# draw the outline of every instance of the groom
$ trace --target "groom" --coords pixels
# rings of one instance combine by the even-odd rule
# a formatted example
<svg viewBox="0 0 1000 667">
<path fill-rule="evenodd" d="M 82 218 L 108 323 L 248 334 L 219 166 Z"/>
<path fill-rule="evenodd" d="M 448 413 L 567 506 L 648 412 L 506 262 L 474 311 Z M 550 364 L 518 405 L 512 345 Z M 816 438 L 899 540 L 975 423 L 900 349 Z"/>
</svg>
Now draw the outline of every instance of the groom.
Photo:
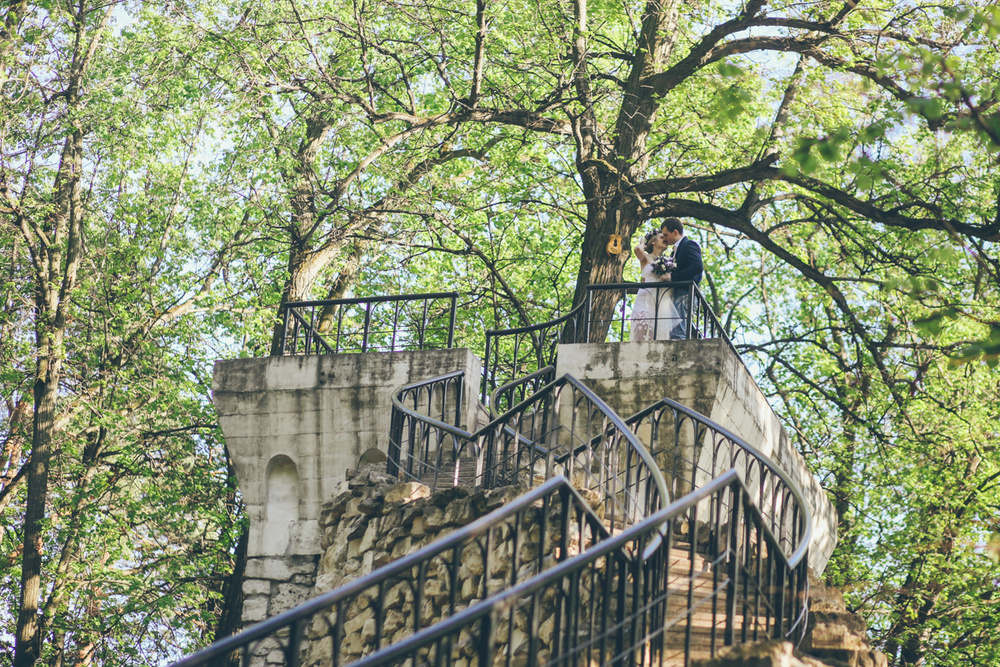
<svg viewBox="0 0 1000 667">
<path fill-rule="evenodd" d="M 667 245 L 674 246 L 673 255 L 677 267 L 672 271 L 671 282 L 694 282 L 700 285 L 703 275 L 703 268 L 701 248 L 697 242 L 685 236 L 682 222 L 678 218 L 668 217 L 662 222 L 661 229 Z M 690 292 L 690 286 L 680 286 L 674 288 L 674 303 L 680 316 L 680 323 L 674 327 L 670 334 L 671 339 L 687 339 L 687 322 L 689 318 Z"/>
</svg>

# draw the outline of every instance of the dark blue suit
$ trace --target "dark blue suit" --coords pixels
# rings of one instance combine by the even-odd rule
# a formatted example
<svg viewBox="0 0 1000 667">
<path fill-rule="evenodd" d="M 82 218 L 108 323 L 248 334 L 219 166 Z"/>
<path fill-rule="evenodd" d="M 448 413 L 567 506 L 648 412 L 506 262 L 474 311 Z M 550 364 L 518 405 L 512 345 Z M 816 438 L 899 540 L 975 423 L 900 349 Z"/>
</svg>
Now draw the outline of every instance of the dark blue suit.
<svg viewBox="0 0 1000 667">
<path fill-rule="evenodd" d="M 700 284 L 703 274 L 702 252 L 699 243 L 683 235 L 676 245 L 674 255 L 676 266 L 671 276 L 671 280 L 675 282 L 682 281 L 691 281 Z"/>
<path fill-rule="evenodd" d="M 694 282 L 700 285 L 703 275 L 702 253 L 699 243 L 683 235 L 676 245 L 674 252 L 676 266 L 671 275 L 671 282 Z M 671 330 L 671 339 L 682 339 L 687 338 L 687 321 L 689 317 L 689 286 L 674 287 L 674 303 L 680 315 L 680 323 Z"/>
</svg>

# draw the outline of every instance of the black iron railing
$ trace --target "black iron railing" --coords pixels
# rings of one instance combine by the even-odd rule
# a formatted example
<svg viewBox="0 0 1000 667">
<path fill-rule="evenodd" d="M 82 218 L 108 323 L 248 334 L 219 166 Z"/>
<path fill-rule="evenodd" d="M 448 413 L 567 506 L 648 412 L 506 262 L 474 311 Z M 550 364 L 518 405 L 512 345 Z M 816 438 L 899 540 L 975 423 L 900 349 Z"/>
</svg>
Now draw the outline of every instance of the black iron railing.
<svg viewBox="0 0 1000 667">
<path fill-rule="evenodd" d="M 399 397 L 410 395 L 415 384 L 400 388 L 393 400 L 388 452 L 388 473 L 434 486 L 453 485 L 460 479 L 489 489 L 516 483 L 534 487 L 541 480 L 564 474 L 578 487 L 596 491 L 605 520 L 616 526 L 631 525 L 660 508 L 668 500 L 666 483 L 653 458 L 618 416 L 600 398 L 570 374 L 553 381 L 473 433 L 406 406 Z M 453 381 L 455 373 L 416 384 L 420 386 Z"/>
<path fill-rule="evenodd" d="M 767 518 L 769 530 L 773 533 L 789 561 L 799 562 L 808 545 L 811 528 L 808 507 L 795 482 L 765 455 L 730 431 L 716 424 L 697 412 L 671 399 L 664 398 L 625 419 L 626 423 L 648 449 L 665 475 L 672 497 L 679 497 L 705 484 L 730 469 L 736 470 L 761 513 Z"/>
<path fill-rule="evenodd" d="M 482 385 L 482 399 L 484 403 L 496 388 L 555 363 L 559 343 L 580 343 L 599 340 L 630 341 L 633 323 L 630 317 L 635 296 L 641 290 L 651 290 L 658 312 L 660 304 L 668 300 L 673 301 L 675 292 L 685 292 L 686 317 L 657 318 L 645 323 L 651 331 L 653 340 L 668 340 L 676 327 L 681 329 L 684 338 L 722 338 L 735 354 L 739 356 L 727 333 L 695 282 L 663 282 L 659 283 L 618 283 L 587 286 L 587 299 L 568 313 L 553 320 L 526 327 L 487 331 L 484 355 L 484 381 Z M 608 317 L 601 317 L 596 314 L 593 305 L 598 295 L 611 292 L 616 304 Z"/>
<path fill-rule="evenodd" d="M 491 392 L 499 386 L 530 374 L 547 366 L 555 364 L 557 347 L 560 342 L 574 343 L 583 338 L 586 328 L 586 303 L 582 303 L 566 314 L 544 323 L 523 327 L 487 331 L 485 344 L 482 391 L 482 398 L 485 403 Z"/>
<path fill-rule="evenodd" d="M 444 536 L 433 543 L 371 572 L 367 575 L 193 654 L 172 667 L 190 667 L 221 664 L 224 657 L 238 651 L 242 664 L 255 664 L 269 653 L 281 654 L 284 666 L 345 664 L 388 644 L 392 638 L 411 634 L 453 615 L 480 600 L 514 585 L 590 548 L 610 535 L 588 504 L 563 476 L 554 478 L 479 519 Z M 345 631 L 345 626 L 362 611 L 375 621 L 374 633 L 363 642 Z M 466 587 L 471 578 L 458 576 L 469 569 L 484 573 L 470 592 Z M 427 615 L 425 605 L 431 605 L 436 611 Z M 499 552 L 512 554 L 510 558 L 500 559 Z M 404 615 L 394 611 L 400 608 L 408 609 Z"/>
<path fill-rule="evenodd" d="M 756 595 L 755 609 L 784 635 L 798 640 L 805 630 L 806 597 L 805 562 L 811 536 L 810 512 L 795 483 L 768 458 L 734 434 L 687 407 L 669 399 L 663 399 L 623 421 L 664 475 L 671 498 L 688 495 L 729 471 L 740 477 L 746 498 L 758 514 L 758 522 L 766 531 L 767 558 L 759 561 L 768 568 L 742 579 L 742 596 Z M 585 461 L 614 481 L 615 471 L 609 461 L 623 461 L 620 454 L 598 461 L 595 455 L 620 426 L 613 421 L 603 424 L 603 430 L 574 429 L 574 437 L 562 442 L 552 437 L 566 422 L 565 406 L 578 406 L 577 400 L 564 401 L 552 396 L 557 380 L 536 391 L 475 435 L 412 411 L 393 423 L 393 429 L 402 428 L 396 441 L 390 435 L 390 459 L 414 461 L 404 473 L 413 477 L 434 473 L 433 479 L 459 479 L 462 475 L 452 468 L 436 469 L 442 460 L 476 471 L 464 478 L 486 484 L 505 479 L 508 471 L 540 472 L 538 463 L 544 461 L 544 471 L 563 471 L 572 476 L 580 467 L 578 462 Z M 549 367 L 499 388 L 493 395 L 493 404 L 506 405 L 554 370 Z M 628 511 L 628 503 L 611 502 L 610 525 L 628 526 L 651 514 L 633 511 L 639 506 L 631 496 L 633 514 Z M 711 517 L 700 510 L 692 517 L 691 540 L 698 541 L 712 539 Z M 444 442 L 453 449 L 449 457 L 435 456 L 431 443 Z M 782 582 L 781 605 L 775 606 L 769 593 L 780 576 Z M 595 484 L 591 487 L 606 499 L 619 495 L 605 485 Z M 511 455 L 495 456 L 496 443 Z M 401 443 L 420 443 L 420 447 L 405 447 Z M 630 469 L 626 455 L 621 470 Z"/>
<path fill-rule="evenodd" d="M 794 482 L 760 452 L 691 409 L 665 398 L 624 421 L 571 375 L 553 380 L 556 346 L 561 342 L 583 342 L 600 335 L 624 340 L 628 307 L 622 299 L 612 318 L 595 322 L 589 308 L 596 290 L 662 289 L 664 285 L 621 284 L 593 286 L 587 301 L 563 317 L 532 327 L 488 332 L 484 392 L 490 391 L 491 422 L 473 431 L 462 429 L 464 375 L 455 373 L 405 386 L 394 394 L 388 465 L 391 473 L 439 487 L 467 483 L 489 488 L 515 483 L 534 488 L 507 506 L 407 557 L 192 656 L 177 666 L 217 664 L 222 657 L 239 650 L 245 666 L 263 650 L 280 652 L 286 665 L 454 664 L 459 660 L 484 666 L 596 664 L 689 664 L 693 658 L 713 657 L 722 646 L 769 638 L 802 638 L 808 606 L 807 556 L 811 533 L 810 512 Z M 430 567 L 439 561 L 441 572 L 457 573 L 472 553 L 490 573 L 490 552 L 528 526 L 540 526 L 552 550 L 546 555 L 544 536 L 528 563 L 517 562 L 492 586 L 485 576 L 472 596 L 456 597 L 454 575 L 445 603 L 433 617 L 422 617 Z M 695 285 L 690 285 L 687 337 L 729 339 Z M 376 606 L 374 634 L 365 632 L 361 659 L 345 652 L 345 624 L 355 605 Z M 339 350 L 324 334 L 316 313 L 301 316 L 301 341 L 294 335 L 290 349 Z M 386 609 L 386 597 L 406 595 L 405 629 Z M 567 480 L 586 494 L 596 518 Z M 381 349 L 363 336 L 360 348 Z"/>
<path fill-rule="evenodd" d="M 674 293 L 681 293 L 687 317 L 666 318 L 648 323 L 655 331 L 654 340 L 666 340 L 671 338 L 674 331 L 679 327 L 683 338 L 723 338 L 734 349 L 726 332 L 695 282 L 661 282 L 657 283 L 621 283 L 590 285 L 587 289 L 587 332 L 574 342 L 584 342 L 598 338 L 624 342 L 630 340 L 632 323 L 629 317 L 635 300 L 628 297 L 638 294 L 639 290 L 649 290 L 653 295 L 653 300 L 657 305 L 666 300 L 674 301 Z M 599 318 L 593 314 L 592 306 L 597 294 L 603 292 L 620 292 L 617 302 L 611 317 Z"/>
<path fill-rule="evenodd" d="M 522 402 L 555 379 L 555 367 L 550 365 L 496 388 L 490 395 L 488 408 L 492 417 L 496 417 Z"/>
<path fill-rule="evenodd" d="M 435 625 L 357 661 L 356 666 L 465 664 L 489 667 L 496 665 L 634 665 L 690 664 L 693 658 L 712 658 L 723 646 L 776 637 L 788 637 L 806 602 L 805 562 L 788 563 L 733 470 L 693 493 L 579 555 L 468 608 Z M 668 540 L 660 539 L 665 525 Z"/>
<path fill-rule="evenodd" d="M 283 355 L 379 352 L 451 348 L 453 346 L 458 293 L 453 292 L 371 297 L 289 303 L 285 305 L 283 332 L 280 347 Z"/>
</svg>

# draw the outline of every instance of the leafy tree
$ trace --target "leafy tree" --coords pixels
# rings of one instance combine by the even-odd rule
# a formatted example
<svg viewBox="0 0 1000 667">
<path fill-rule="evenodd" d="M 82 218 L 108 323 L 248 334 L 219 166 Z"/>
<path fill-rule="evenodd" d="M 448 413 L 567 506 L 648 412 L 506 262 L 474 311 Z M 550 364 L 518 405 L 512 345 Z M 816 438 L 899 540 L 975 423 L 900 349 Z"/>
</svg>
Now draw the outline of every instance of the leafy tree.
<svg viewBox="0 0 1000 667">
<path fill-rule="evenodd" d="M 15 665 L 149 662 L 186 650 L 189 641 L 214 631 L 239 520 L 234 492 L 209 401 L 205 343 L 219 322 L 196 320 L 238 239 L 221 215 L 196 238 L 186 220 L 188 202 L 211 199 L 191 178 L 206 113 L 178 71 L 184 67 L 173 51 L 155 48 L 154 30 L 119 29 L 113 20 L 128 9 L 125 5 L 79 3 L 69 6 L 10 6 L 2 85 L 6 109 L 0 124 L 0 253 L 3 275 L 3 453 L 0 510 L 4 515 L 2 540 L 5 636 L 14 636 L 17 646 L 2 648 Z"/>
</svg>

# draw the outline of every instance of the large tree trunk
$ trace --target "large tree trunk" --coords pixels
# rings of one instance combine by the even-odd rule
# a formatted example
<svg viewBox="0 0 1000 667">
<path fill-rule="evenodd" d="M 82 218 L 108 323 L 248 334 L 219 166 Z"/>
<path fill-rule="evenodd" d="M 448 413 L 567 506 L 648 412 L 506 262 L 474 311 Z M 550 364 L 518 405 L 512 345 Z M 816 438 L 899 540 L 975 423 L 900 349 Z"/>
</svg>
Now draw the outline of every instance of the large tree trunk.
<svg viewBox="0 0 1000 667">
<path fill-rule="evenodd" d="M 31 667 L 39 657 L 44 626 L 39 616 L 43 559 L 44 529 L 52 444 L 56 431 L 57 402 L 64 354 L 64 340 L 69 319 L 68 309 L 77 278 L 83 246 L 83 208 L 81 198 L 81 181 L 83 170 L 84 133 L 80 120 L 70 118 L 71 131 L 65 140 L 53 187 L 51 208 L 40 225 L 28 218 L 21 219 L 21 228 L 31 252 L 34 270 L 36 353 L 32 447 L 26 475 L 27 481 L 19 610 L 15 634 L 14 667 Z M 72 113 L 80 108 L 82 82 L 113 8 L 108 6 L 89 40 L 86 39 L 88 16 L 91 10 L 81 5 L 74 16 L 75 46 L 65 91 L 67 110 Z"/>
<path fill-rule="evenodd" d="M 631 255 L 632 238 L 642 221 L 639 217 L 639 201 L 629 190 L 642 179 L 648 167 L 647 140 L 659 102 L 646 83 L 646 78 L 657 72 L 668 62 L 674 43 L 674 36 L 680 4 L 679 0 L 649 0 L 645 8 L 641 31 L 613 133 L 615 140 L 613 146 L 607 146 L 586 133 L 597 131 L 596 122 L 584 114 L 580 132 L 583 139 L 579 144 L 578 167 L 588 207 L 588 214 L 574 299 L 574 307 L 588 299 L 588 285 L 621 282 L 625 264 Z M 622 293 L 602 290 L 594 293 L 591 300 L 589 341 L 602 342 Z M 578 92 L 585 100 L 589 94 L 585 57 L 578 56 Z M 608 253 L 607 246 L 612 234 L 618 234 L 625 240 L 622 252 L 616 255 Z M 577 0 L 577 16 L 581 35 L 586 35 L 584 0 Z M 587 52 L 586 44 L 578 44 L 575 48 L 579 55 Z"/>
<path fill-rule="evenodd" d="M 80 198 L 80 180 L 82 168 L 83 132 L 79 128 L 66 138 L 55 185 L 54 212 L 46 222 L 48 241 L 36 240 L 36 338 L 37 352 L 34 385 L 34 413 L 31 454 L 27 467 L 27 487 L 24 528 L 20 605 L 16 630 L 15 667 L 30 667 L 39 657 L 43 625 L 38 613 L 40 608 L 44 521 L 48 491 L 48 480 L 53 438 L 56 431 L 57 398 L 61 376 L 64 340 L 68 318 L 67 311 L 71 293 L 74 288 L 80 260 L 82 228 L 82 208 Z"/>
<path fill-rule="evenodd" d="M 316 258 L 312 245 L 316 234 L 315 163 L 319 150 L 327 135 L 329 124 L 317 118 L 307 120 L 306 134 L 297 152 L 295 170 L 282 174 L 290 189 L 291 222 L 288 228 L 290 241 L 288 271 L 273 329 L 270 354 L 278 357 L 283 353 L 282 346 L 286 304 L 306 299 L 322 265 Z"/>
<path fill-rule="evenodd" d="M 586 336 L 587 342 L 601 342 L 605 340 L 610 322 L 614 315 L 615 307 L 624 295 L 618 290 L 589 290 L 587 286 L 622 282 L 625 265 L 631 255 L 628 241 L 640 223 L 635 217 L 635 206 L 619 205 L 620 198 L 612 196 L 608 192 L 607 199 L 599 195 L 599 199 L 611 201 L 612 206 L 590 205 L 588 212 L 588 219 L 581 251 L 581 261 L 574 298 L 574 306 L 588 300 L 590 326 Z M 612 234 L 620 234 L 626 241 L 620 254 L 610 254 L 607 249 Z M 575 340 L 584 342 L 584 332 L 580 331 Z"/>
</svg>

